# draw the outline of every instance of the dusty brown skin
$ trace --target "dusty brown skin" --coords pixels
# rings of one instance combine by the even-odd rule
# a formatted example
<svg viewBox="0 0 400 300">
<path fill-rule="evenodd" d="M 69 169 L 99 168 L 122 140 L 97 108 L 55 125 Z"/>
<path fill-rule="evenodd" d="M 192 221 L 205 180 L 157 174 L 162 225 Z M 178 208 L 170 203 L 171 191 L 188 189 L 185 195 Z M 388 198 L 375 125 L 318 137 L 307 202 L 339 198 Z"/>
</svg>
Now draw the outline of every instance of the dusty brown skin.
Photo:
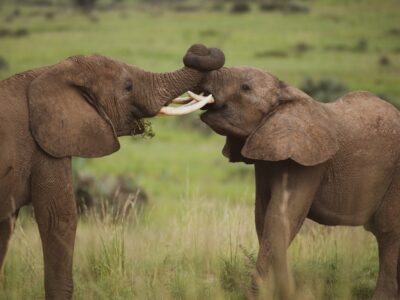
<svg viewBox="0 0 400 300">
<path fill-rule="evenodd" d="M 373 299 L 399 299 L 400 269 L 399 253 L 400 245 L 400 114 L 394 106 L 367 92 L 352 92 L 329 104 L 318 103 L 301 91 L 282 82 L 272 75 L 254 68 L 241 67 L 237 68 L 225 68 L 211 72 L 196 90 L 214 94 L 215 101 L 200 118 L 216 132 L 227 137 L 223 153 L 232 162 L 242 162 L 254 164 L 256 185 L 255 222 L 260 247 L 253 282 L 253 296 L 262 281 L 269 286 L 271 273 L 275 279 L 275 299 L 295 299 L 295 287 L 288 268 L 286 250 L 307 217 L 321 224 L 333 225 L 363 226 L 375 235 L 379 248 L 379 275 Z"/>
<path fill-rule="evenodd" d="M 107 155 L 118 150 L 120 146 L 117 137 L 141 132 L 142 128 L 138 125 L 137 118 L 154 116 L 165 105 L 173 99 L 198 84 L 207 71 L 220 68 L 224 62 L 223 53 L 217 49 L 209 49 L 201 45 L 193 45 L 185 57 L 185 67 L 172 73 L 158 74 L 148 72 L 103 56 L 75 56 L 55 65 L 33 70 L 27 71 L 0 82 L 0 269 L 3 263 L 8 243 L 20 207 L 32 201 L 40 232 L 44 254 L 46 299 L 71 299 L 73 290 L 72 273 L 72 261 L 77 220 L 77 213 L 73 194 L 71 168 L 71 156 L 96 157 Z"/>
</svg>

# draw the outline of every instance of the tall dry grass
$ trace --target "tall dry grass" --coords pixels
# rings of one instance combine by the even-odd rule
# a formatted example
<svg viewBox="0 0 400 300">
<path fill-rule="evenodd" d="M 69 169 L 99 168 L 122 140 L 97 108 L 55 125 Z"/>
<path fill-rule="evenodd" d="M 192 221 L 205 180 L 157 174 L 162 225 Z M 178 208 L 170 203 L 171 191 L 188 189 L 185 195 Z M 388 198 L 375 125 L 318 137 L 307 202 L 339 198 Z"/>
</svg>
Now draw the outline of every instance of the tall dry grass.
<svg viewBox="0 0 400 300">
<path fill-rule="evenodd" d="M 244 299 L 254 265 L 258 247 L 253 221 L 253 206 L 245 204 L 231 204 L 197 196 L 176 200 L 181 210 L 158 223 L 151 221 L 166 208 L 161 204 L 151 206 L 140 215 L 131 215 L 116 222 L 113 215 L 109 217 L 95 213 L 81 220 L 78 227 L 74 267 L 75 299 Z M 374 286 L 377 268 L 376 246 L 373 238 L 361 229 L 347 228 L 328 228 L 307 221 L 289 249 L 290 260 L 298 291 L 298 299 L 368 299 Z M 24 216 L 17 226 L 6 262 L 4 276 L 1 281 L 0 299 L 43 299 L 43 268 L 40 241 L 33 219 Z"/>
</svg>

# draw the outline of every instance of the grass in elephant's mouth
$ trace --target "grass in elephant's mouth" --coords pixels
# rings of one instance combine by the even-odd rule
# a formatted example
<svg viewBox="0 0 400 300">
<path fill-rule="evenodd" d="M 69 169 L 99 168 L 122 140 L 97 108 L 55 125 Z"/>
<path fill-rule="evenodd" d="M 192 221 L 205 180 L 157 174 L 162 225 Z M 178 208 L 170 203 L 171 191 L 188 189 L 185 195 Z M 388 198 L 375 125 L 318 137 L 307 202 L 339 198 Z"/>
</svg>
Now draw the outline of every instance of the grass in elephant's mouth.
<svg viewBox="0 0 400 300">
<path fill-rule="evenodd" d="M 151 122 L 147 120 L 139 119 L 135 119 L 134 122 L 134 128 L 132 131 L 131 135 L 135 137 L 146 138 L 152 138 L 156 135 L 155 134 L 153 130 Z"/>
</svg>

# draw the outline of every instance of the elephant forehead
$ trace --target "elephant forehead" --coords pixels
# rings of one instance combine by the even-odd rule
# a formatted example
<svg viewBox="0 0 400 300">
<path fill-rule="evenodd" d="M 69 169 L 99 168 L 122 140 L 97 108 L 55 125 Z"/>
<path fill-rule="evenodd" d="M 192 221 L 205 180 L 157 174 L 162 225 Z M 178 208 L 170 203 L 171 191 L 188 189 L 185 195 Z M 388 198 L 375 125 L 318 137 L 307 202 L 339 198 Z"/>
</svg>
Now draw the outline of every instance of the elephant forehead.
<svg viewBox="0 0 400 300">
<path fill-rule="evenodd" d="M 265 83 L 270 81 L 275 83 L 276 79 L 276 77 L 271 74 L 260 69 L 251 67 L 244 66 L 242 67 L 236 67 L 232 68 L 233 73 L 239 78 L 244 81 L 251 82 L 254 84 L 261 85 L 265 85 Z"/>
</svg>

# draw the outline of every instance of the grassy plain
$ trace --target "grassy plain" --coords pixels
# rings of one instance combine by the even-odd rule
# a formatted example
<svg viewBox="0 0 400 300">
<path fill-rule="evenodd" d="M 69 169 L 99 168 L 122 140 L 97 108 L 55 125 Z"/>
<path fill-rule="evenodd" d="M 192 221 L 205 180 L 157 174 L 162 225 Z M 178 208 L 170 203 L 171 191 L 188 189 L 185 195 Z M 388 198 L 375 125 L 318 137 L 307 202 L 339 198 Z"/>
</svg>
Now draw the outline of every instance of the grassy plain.
<svg viewBox="0 0 400 300">
<path fill-rule="evenodd" d="M 110 157 L 85 161 L 81 172 L 97 174 L 133 174 L 139 183 L 150 195 L 150 203 L 140 216 L 129 218 L 117 224 L 95 215 L 81 220 L 78 229 L 74 269 L 76 299 L 242 299 L 257 252 L 257 244 L 253 218 L 253 202 L 254 186 L 251 166 L 227 163 L 220 153 L 223 143 L 223 137 L 205 134 L 196 129 L 202 124 L 186 122 L 171 117 L 152 120 L 156 137 L 152 139 L 122 138 L 122 150 Z M 397 0 L 311 1 L 304 2 L 312 9 L 309 14 L 260 13 L 254 6 L 252 13 L 240 15 L 205 10 L 189 13 L 179 13 L 158 8 L 137 8 L 131 5 L 113 11 L 97 11 L 89 18 L 68 8 L 20 6 L 20 15 L 10 21 L 6 19 L 15 9 L 15 5 L 5 4 L 0 11 L 0 27 L 15 30 L 26 27 L 28 35 L 19 37 L 0 37 L 0 56 L 7 60 L 10 68 L 0 71 L 0 80 L 22 70 L 54 63 L 74 54 L 98 53 L 111 56 L 153 71 L 169 71 L 181 67 L 181 57 L 192 43 L 199 42 L 223 48 L 229 65 L 252 65 L 269 71 L 291 84 L 298 85 L 307 77 L 316 78 L 330 77 L 342 81 L 351 89 L 362 89 L 385 94 L 392 101 L 400 104 L 400 26 L 398 22 L 400 8 Z M 299 290 L 299 299 L 369 299 L 374 286 L 378 268 L 377 251 L 373 237 L 358 228 L 326 228 L 308 221 L 289 249 L 292 268 Z M 39 237 L 33 220 L 25 216 L 18 224 L 11 246 L 0 287 L 0 299 L 43 299 L 43 268 Z M 308 51 L 298 51 L 300 44 L 307 45 Z M 47 11 L 55 14 L 50 20 L 44 16 Z M 270 56 L 271 52 L 284 52 L 284 55 Z M 390 64 L 380 64 L 383 55 Z"/>
</svg>

